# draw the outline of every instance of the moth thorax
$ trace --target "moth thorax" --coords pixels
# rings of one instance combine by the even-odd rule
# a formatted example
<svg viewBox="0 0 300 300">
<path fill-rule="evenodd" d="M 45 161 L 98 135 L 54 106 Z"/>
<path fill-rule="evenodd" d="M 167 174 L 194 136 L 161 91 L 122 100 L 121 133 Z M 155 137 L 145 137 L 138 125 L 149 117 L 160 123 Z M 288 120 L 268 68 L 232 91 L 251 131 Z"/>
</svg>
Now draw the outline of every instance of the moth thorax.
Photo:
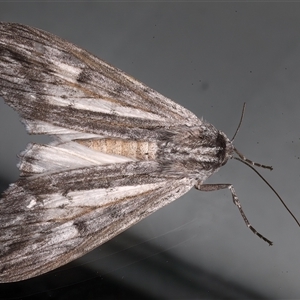
<svg viewBox="0 0 300 300">
<path fill-rule="evenodd" d="M 111 154 L 123 156 L 134 159 L 143 160 L 155 160 L 157 151 L 157 144 L 152 142 L 117 139 L 107 138 L 102 139 L 84 139 L 76 140 L 76 142 L 89 148 L 94 150 L 108 154 Z"/>
</svg>

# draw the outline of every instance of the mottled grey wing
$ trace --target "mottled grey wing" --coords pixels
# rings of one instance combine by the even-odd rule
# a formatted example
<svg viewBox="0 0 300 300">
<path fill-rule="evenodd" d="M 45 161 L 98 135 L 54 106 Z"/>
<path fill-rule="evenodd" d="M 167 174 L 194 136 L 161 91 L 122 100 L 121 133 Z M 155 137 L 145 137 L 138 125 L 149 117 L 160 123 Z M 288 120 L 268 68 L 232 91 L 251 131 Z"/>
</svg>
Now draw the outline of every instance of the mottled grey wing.
<svg viewBox="0 0 300 300">
<path fill-rule="evenodd" d="M 101 135 L 125 138 L 129 130 L 131 137 L 142 138 L 145 130 L 150 131 L 154 129 L 165 128 L 183 124 L 194 125 L 201 122 L 194 114 L 124 73 L 74 45 L 47 32 L 27 26 L 13 23 L 0 23 L 0 93 L 9 105 L 16 109 L 22 117 L 30 133 L 56 134 L 64 129 Z"/>
<path fill-rule="evenodd" d="M 34 177 L 22 179 L 11 185 L 0 200 L 1 213 L 0 232 L 0 282 L 9 282 L 23 280 L 49 271 L 67 263 L 81 256 L 110 239 L 150 214 L 184 194 L 192 187 L 193 183 L 188 179 L 175 179 L 161 174 L 161 166 L 156 162 L 129 162 L 115 166 L 95 166 L 87 168 L 59 172 L 50 176 Z"/>
<path fill-rule="evenodd" d="M 0 282 L 18 281 L 44 273 L 64 264 L 82 255 L 113 237 L 159 208 L 178 198 L 193 186 L 193 182 L 178 174 L 176 178 L 162 171 L 166 168 L 156 161 L 134 161 L 130 158 L 96 151 L 74 142 L 79 139 L 121 138 L 137 141 L 145 139 L 156 141 L 160 133 L 181 125 L 192 125 L 201 124 L 201 120 L 187 110 L 113 67 L 96 58 L 85 51 L 51 34 L 20 24 L 0 23 L 0 94 L 6 102 L 19 112 L 29 132 L 34 134 L 41 133 L 55 135 L 60 139 L 50 145 L 29 145 L 21 155 L 19 166 L 22 177 L 5 192 L 0 200 Z"/>
</svg>

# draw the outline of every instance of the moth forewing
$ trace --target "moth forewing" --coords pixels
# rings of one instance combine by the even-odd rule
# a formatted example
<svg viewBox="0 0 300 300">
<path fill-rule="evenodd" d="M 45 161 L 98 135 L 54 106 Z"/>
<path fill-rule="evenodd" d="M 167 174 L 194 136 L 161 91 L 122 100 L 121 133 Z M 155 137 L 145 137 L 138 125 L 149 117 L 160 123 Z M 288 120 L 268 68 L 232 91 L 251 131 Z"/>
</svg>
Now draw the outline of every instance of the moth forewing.
<svg viewBox="0 0 300 300">
<path fill-rule="evenodd" d="M 212 125 L 199 119 L 191 112 L 119 70 L 72 44 L 49 33 L 28 26 L 11 23 L 0 23 L 0 94 L 8 104 L 18 111 L 29 133 L 51 135 L 55 140 L 49 145 L 31 144 L 22 152 L 19 165 L 22 177 L 4 192 L 0 201 L 0 282 L 7 282 L 23 280 L 47 272 L 71 261 L 100 245 L 160 208 L 181 196 L 194 186 L 201 190 L 215 190 L 221 188 L 229 188 L 248 227 L 265 240 L 270 242 L 255 231 L 244 215 L 232 185 L 204 185 L 205 180 L 214 173 L 231 158 L 235 150 L 231 141 Z"/>
</svg>

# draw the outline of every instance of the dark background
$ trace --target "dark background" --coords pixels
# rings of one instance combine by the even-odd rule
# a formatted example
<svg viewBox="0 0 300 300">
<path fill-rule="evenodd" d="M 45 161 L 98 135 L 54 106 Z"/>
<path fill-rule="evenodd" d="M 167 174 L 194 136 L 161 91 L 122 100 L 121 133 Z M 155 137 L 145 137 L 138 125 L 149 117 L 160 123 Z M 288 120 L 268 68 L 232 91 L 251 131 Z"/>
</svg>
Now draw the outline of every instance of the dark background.
<svg viewBox="0 0 300 300">
<path fill-rule="evenodd" d="M 299 181 L 300 149 L 300 3 L 142 3 L 18 3 L 0 3 L 0 20 L 31 25 L 54 33 L 84 48 L 189 109 L 232 137 L 240 118 L 243 102 L 247 103 L 245 118 L 235 142 L 236 147 L 250 159 L 274 166 L 274 171 L 260 171 L 285 200 L 296 216 L 300 217 Z M 80 259 L 55 271 L 23 282 L 0 285 L 0 299 L 113 299 L 136 298 L 192 299 L 237 298 L 241 299 L 278 298 L 300 298 L 300 230 L 271 190 L 250 169 L 235 161 L 231 161 L 207 182 L 233 184 L 249 219 L 256 229 L 275 242 L 271 248 L 247 229 L 227 190 L 209 193 L 193 190 L 104 245 Z M 18 178 L 16 155 L 23 150 L 28 142 L 46 140 L 27 135 L 15 112 L 0 99 L 0 180 L 3 190 Z"/>
</svg>

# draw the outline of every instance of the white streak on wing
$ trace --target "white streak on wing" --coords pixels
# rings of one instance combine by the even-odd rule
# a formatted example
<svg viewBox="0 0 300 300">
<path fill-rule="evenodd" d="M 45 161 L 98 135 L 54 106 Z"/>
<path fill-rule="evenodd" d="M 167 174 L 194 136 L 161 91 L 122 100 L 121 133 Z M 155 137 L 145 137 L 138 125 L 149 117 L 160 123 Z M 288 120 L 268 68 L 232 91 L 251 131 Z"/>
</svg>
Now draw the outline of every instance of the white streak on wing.
<svg viewBox="0 0 300 300">
<path fill-rule="evenodd" d="M 96 138 L 100 139 L 101 138 L 105 138 L 105 136 L 89 133 L 80 132 L 71 129 L 53 125 L 49 123 L 37 120 L 38 121 L 26 120 L 23 119 L 23 123 L 24 123 L 28 132 L 33 133 L 46 133 L 49 135 L 57 136 L 55 137 L 61 142 L 71 141 L 75 139 L 85 139 Z M 57 144 L 57 141 L 52 142 Z"/>
<path fill-rule="evenodd" d="M 44 208 L 51 208 L 58 207 L 62 205 L 68 205 L 69 207 L 84 206 L 93 206 L 97 207 L 109 204 L 118 201 L 123 198 L 133 196 L 137 194 L 141 194 L 152 190 L 165 185 L 165 181 L 160 183 L 147 184 L 132 186 L 119 186 L 111 188 L 105 189 L 104 188 L 98 189 L 77 191 L 73 191 L 69 192 L 65 197 L 60 194 L 53 194 L 48 196 L 44 203 Z"/>
<path fill-rule="evenodd" d="M 114 114 L 122 116 L 133 117 L 147 119 L 162 121 L 166 119 L 156 114 L 151 113 L 138 109 L 127 107 L 122 106 L 118 104 L 108 101 L 100 99 L 79 99 L 74 102 L 74 107 L 80 109 L 86 110 L 95 111 L 111 114 Z"/>
<path fill-rule="evenodd" d="M 61 193 L 48 194 L 43 201 L 43 208 L 45 209 L 45 213 L 43 217 L 43 221 L 48 221 L 53 219 L 57 220 L 62 219 L 70 219 L 82 214 L 85 210 L 89 211 L 88 207 L 98 208 L 113 205 L 123 199 L 147 192 L 150 192 L 155 189 L 164 187 L 166 183 L 162 182 L 160 183 L 139 185 L 133 186 L 121 186 L 108 189 L 100 189 L 77 191 L 70 192 L 66 195 L 62 195 Z"/>
<path fill-rule="evenodd" d="M 164 122 L 165 118 L 155 114 L 138 109 L 123 106 L 119 104 L 109 101 L 100 98 L 99 94 L 99 98 L 93 99 L 95 98 L 75 98 L 71 96 L 67 98 L 58 97 L 52 96 L 48 96 L 47 99 L 49 104 L 54 105 L 65 107 L 70 106 L 75 109 L 106 113 L 107 114 L 111 114 L 129 117 L 134 117 L 138 118 L 156 120 Z"/>
<path fill-rule="evenodd" d="M 37 120 L 36 121 L 30 120 L 24 120 L 25 119 L 22 120 L 26 127 L 26 130 L 30 133 L 43 133 L 51 135 L 68 134 L 78 133 L 77 131 L 66 128 L 61 127 L 53 125 L 49 123 Z"/>
<path fill-rule="evenodd" d="M 27 148 L 21 153 L 22 159 L 18 165 L 20 170 L 35 173 L 53 172 L 84 167 L 114 163 L 122 163 L 134 160 L 122 156 L 106 154 L 86 147 L 74 142 L 67 142 L 56 146 L 52 145 L 45 145 L 29 144 Z"/>
<path fill-rule="evenodd" d="M 60 77 L 64 79 L 69 80 L 71 79 L 75 81 L 80 73 L 81 73 L 81 69 L 76 67 L 74 67 L 68 64 L 66 64 L 56 60 L 52 60 L 53 65 L 55 65 L 60 69 L 59 72 L 56 73 L 56 76 Z"/>
<path fill-rule="evenodd" d="M 49 104 L 60 106 L 71 106 L 76 109 L 98 112 L 123 116 L 132 117 L 162 121 L 166 120 L 165 118 L 153 113 L 147 112 L 140 109 L 129 107 L 123 106 L 113 101 L 108 101 L 102 98 L 104 97 L 108 97 L 108 95 L 102 91 L 103 95 L 99 92 L 99 97 L 95 98 L 83 98 L 83 94 L 78 94 L 79 89 L 74 98 L 74 94 L 69 96 L 65 98 L 54 96 L 56 93 L 50 85 L 47 89 L 48 93 L 47 100 Z M 54 60 L 50 62 L 52 62 L 55 67 L 57 67 L 57 70 L 55 70 L 56 76 L 66 80 L 74 84 L 78 84 L 77 79 L 80 73 L 81 73 L 81 69 L 61 62 Z M 136 83 L 143 87 L 143 85 L 137 82 Z M 132 97 L 134 95 L 128 95 L 128 97 Z"/>
<path fill-rule="evenodd" d="M 36 201 L 35 199 L 32 199 L 29 204 L 28 206 L 27 204 L 27 208 L 29 208 L 29 209 L 35 206 L 37 202 Z"/>
<path fill-rule="evenodd" d="M 49 246 L 54 245 L 58 245 L 62 243 L 63 243 L 64 245 L 65 241 L 69 241 L 73 239 L 74 238 L 78 238 L 78 231 L 74 225 L 73 227 L 73 221 L 69 221 L 60 225 L 58 228 L 56 228 L 57 231 L 52 234 L 48 236 L 46 248 L 49 248 Z M 56 233 L 60 232 L 59 233 L 59 234 Z M 55 246 L 54 250 L 56 248 Z"/>
</svg>

